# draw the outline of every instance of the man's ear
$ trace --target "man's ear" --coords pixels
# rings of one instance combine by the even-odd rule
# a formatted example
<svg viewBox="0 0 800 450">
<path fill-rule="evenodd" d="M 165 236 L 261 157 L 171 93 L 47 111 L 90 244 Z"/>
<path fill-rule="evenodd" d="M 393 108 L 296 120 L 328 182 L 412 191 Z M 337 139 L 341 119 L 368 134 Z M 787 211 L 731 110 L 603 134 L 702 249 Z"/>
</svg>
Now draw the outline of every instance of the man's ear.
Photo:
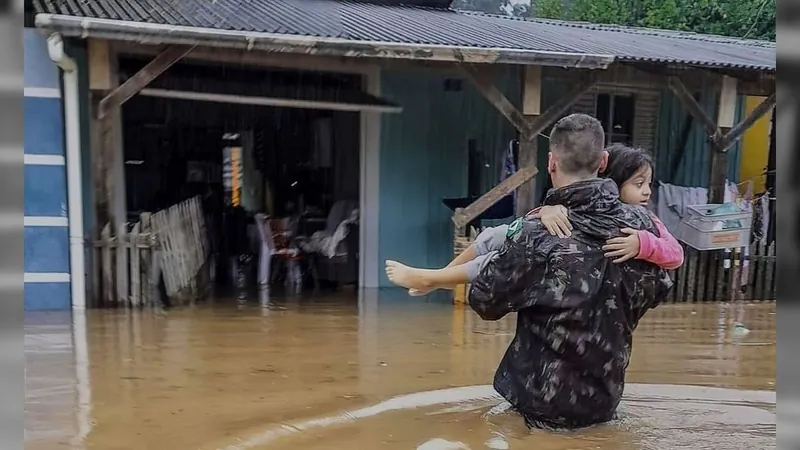
<svg viewBox="0 0 800 450">
<path fill-rule="evenodd" d="M 550 175 L 551 174 L 555 173 L 556 167 L 556 157 L 552 152 L 548 152 L 548 160 L 547 171 Z"/>
<path fill-rule="evenodd" d="M 598 168 L 598 173 L 602 173 L 605 172 L 606 168 L 607 168 L 609 155 L 608 151 L 603 151 L 599 167 Z"/>
</svg>

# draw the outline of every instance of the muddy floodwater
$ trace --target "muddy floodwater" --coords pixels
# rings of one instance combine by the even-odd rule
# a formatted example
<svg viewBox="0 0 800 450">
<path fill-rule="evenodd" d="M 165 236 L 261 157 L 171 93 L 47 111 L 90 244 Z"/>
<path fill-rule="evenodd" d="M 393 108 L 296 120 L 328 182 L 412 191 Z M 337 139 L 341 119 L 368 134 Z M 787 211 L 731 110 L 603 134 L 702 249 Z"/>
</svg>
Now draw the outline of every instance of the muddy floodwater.
<svg viewBox="0 0 800 450">
<path fill-rule="evenodd" d="M 104 450 L 263 449 L 383 449 L 430 450 L 535 449 L 539 450 L 714 449 L 767 449 L 776 447 L 775 384 L 775 303 L 665 305 L 649 313 L 636 331 L 625 396 L 616 422 L 572 433 L 528 432 L 519 417 L 508 411 L 489 384 L 514 330 L 513 316 L 498 322 L 484 322 L 466 308 L 451 305 L 443 298 L 410 298 L 392 290 L 343 293 L 296 299 L 275 299 L 263 308 L 257 300 L 242 306 L 223 300 L 161 314 L 152 312 L 91 311 L 81 314 L 27 313 L 25 332 L 26 369 L 25 448 L 31 450 L 78 449 Z"/>
</svg>

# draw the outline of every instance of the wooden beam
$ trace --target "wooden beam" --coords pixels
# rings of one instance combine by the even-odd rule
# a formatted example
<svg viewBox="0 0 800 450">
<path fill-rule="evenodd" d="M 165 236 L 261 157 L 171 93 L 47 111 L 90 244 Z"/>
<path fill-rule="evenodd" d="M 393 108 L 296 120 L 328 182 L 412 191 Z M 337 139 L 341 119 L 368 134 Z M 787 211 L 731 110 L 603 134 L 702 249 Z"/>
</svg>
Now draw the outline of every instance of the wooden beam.
<svg viewBox="0 0 800 450">
<path fill-rule="evenodd" d="M 98 206 L 98 217 L 111 221 L 115 229 L 125 222 L 126 217 L 117 217 L 115 204 L 117 200 L 115 183 L 124 183 L 124 180 L 116 180 L 117 176 L 114 172 L 114 166 L 115 159 L 121 157 L 120 152 L 114 152 L 114 147 L 119 142 L 118 138 L 120 131 L 116 129 L 115 124 L 119 125 L 122 105 L 191 51 L 195 46 L 170 46 L 162 52 L 130 78 L 113 90 L 100 100 L 98 107 L 98 117 L 100 130 L 101 156 L 102 162 L 98 163 L 101 171 L 100 177 L 97 181 L 101 192 L 97 200 Z"/>
<path fill-rule="evenodd" d="M 110 109 L 121 107 L 128 100 L 139 92 L 159 76 L 189 53 L 195 46 L 170 46 L 162 52 L 130 78 L 103 98 L 100 103 L 99 107 L 100 118 L 103 118 Z"/>
<path fill-rule="evenodd" d="M 763 100 L 747 117 L 732 128 L 729 132 L 724 135 L 720 144 L 720 147 L 725 151 L 733 145 L 735 141 L 741 138 L 746 131 L 775 107 L 777 99 L 775 91 L 770 96 Z"/>
<path fill-rule="evenodd" d="M 528 135 L 523 135 L 523 139 L 530 141 L 534 139 L 549 126 L 555 122 L 588 91 L 596 85 L 599 78 L 599 74 L 595 72 L 590 72 L 590 74 L 578 83 L 576 87 L 565 96 L 561 98 L 558 102 L 550 107 L 541 115 L 534 117 L 528 124 Z"/>
<path fill-rule="evenodd" d="M 690 114 L 704 126 L 711 140 L 718 138 L 721 134 L 716 122 L 706 113 L 678 77 L 669 77 L 668 82 L 668 86 L 678 99 L 681 104 L 689 110 Z"/>
<path fill-rule="evenodd" d="M 541 66 L 526 66 L 522 88 L 523 94 L 523 111 L 526 123 L 530 124 L 541 114 L 542 70 Z M 535 207 L 537 194 L 535 187 L 535 178 L 531 178 L 522 184 L 519 189 L 516 200 L 516 214 L 519 218 Z M 538 167 L 537 158 L 537 140 L 535 136 L 531 139 L 521 139 L 519 145 L 518 162 L 519 168 L 530 167 Z"/>
<path fill-rule="evenodd" d="M 487 68 L 479 68 L 473 65 L 465 65 L 459 65 L 462 74 L 476 89 L 486 99 L 523 135 L 528 135 L 528 125 L 523 115 L 494 84 L 491 71 Z"/>
<path fill-rule="evenodd" d="M 223 64 L 234 64 L 259 68 L 277 68 L 284 69 L 367 74 L 376 67 L 381 66 L 384 60 L 373 61 L 353 58 L 318 55 L 309 55 L 263 52 L 222 48 L 204 47 L 197 47 L 183 59 L 204 62 L 211 62 Z M 141 56 L 151 58 L 157 56 L 160 52 L 157 46 L 144 46 L 140 44 L 120 41 L 115 41 L 111 46 L 120 54 Z M 445 65 L 452 72 L 452 63 L 439 63 Z M 408 68 L 408 61 L 402 61 L 406 68 Z M 391 61 L 395 64 L 399 61 Z"/>
<path fill-rule="evenodd" d="M 457 229 L 461 229 L 467 225 L 502 198 L 508 195 L 524 183 L 534 177 L 538 171 L 536 167 L 529 166 L 522 168 L 465 208 L 457 210 L 452 219 Z"/>
</svg>

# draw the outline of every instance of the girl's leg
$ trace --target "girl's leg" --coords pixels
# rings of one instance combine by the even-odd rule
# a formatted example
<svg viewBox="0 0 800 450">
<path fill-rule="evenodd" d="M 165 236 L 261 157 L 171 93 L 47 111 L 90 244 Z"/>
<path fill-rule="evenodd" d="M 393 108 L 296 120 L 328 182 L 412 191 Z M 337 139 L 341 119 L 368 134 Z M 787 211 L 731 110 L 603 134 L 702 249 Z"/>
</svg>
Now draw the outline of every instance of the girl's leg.
<svg viewBox="0 0 800 450">
<path fill-rule="evenodd" d="M 395 261 L 386 261 L 386 274 L 394 284 L 414 290 L 426 292 L 435 289 L 452 289 L 457 285 L 467 283 L 474 279 L 480 272 L 485 264 L 489 261 L 496 252 L 479 256 L 465 264 L 439 269 L 419 269 L 403 265 Z"/>
<path fill-rule="evenodd" d="M 445 268 L 450 268 L 468 263 L 478 257 L 488 253 L 498 251 L 502 246 L 504 242 L 508 227 L 507 225 L 498 225 L 500 226 L 486 228 L 477 236 L 475 242 L 453 259 Z M 427 290 L 423 289 L 409 288 L 409 295 L 414 296 L 421 296 L 429 293 L 431 289 Z M 452 289 L 456 284 L 446 288 Z"/>
</svg>

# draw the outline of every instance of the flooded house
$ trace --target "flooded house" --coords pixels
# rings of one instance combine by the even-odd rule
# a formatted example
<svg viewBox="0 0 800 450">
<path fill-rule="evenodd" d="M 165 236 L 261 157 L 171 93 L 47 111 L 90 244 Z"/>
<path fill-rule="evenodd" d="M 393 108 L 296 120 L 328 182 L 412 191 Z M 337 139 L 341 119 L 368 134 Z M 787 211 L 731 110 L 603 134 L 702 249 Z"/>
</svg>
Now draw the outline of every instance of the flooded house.
<svg viewBox="0 0 800 450">
<path fill-rule="evenodd" d="M 622 142 L 651 149 L 657 162 L 657 183 L 707 190 L 712 201 L 723 201 L 726 182 L 737 184 L 758 173 L 763 157 L 744 153 L 760 148 L 775 100 L 775 43 L 594 24 L 505 17 L 451 10 L 449 0 L 146 0 L 26 0 L 25 57 L 25 449 L 354 449 L 549 449 L 770 448 L 776 443 L 776 304 L 701 300 L 730 300 L 737 276 L 734 251 L 693 252 L 675 276 L 674 302 L 651 311 L 638 326 L 619 421 L 574 433 L 530 432 L 518 416 L 503 413 L 501 400 L 489 383 L 515 331 L 514 316 L 487 323 L 451 297 L 414 299 L 398 289 L 388 289 L 382 262 L 389 258 L 428 267 L 445 265 L 478 227 L 504 221 L 538 204 L 545 192 L 549 126 L 568 112 L 586 112 L 602 120 L 609 143 Z M 261 288 L 300 287 L 314 295 L 272 296 L 266 303 L 224 294 L 196 306 L 163 311 L 164 302 L 180 303 L 250 283 Z M 774 256 L 751 261 L 747 301 L 774 296 Z M 326 286 L 351 286 L 357 289 L 329 291 Z"/>
<path fill-rule="evenodd" d="M 200 270 L 235 284 L 231 266 L 258 264 L 258 216 L 268 224 L 272 269 L 282 279 L 312 277 L 314 282 L 370 288 L 388 287 L 382 262 L 390 258 L 423 267 L 445 266 L 471 226 L 506 220 L 538 204 L 546 190 L 547 132 L 556 119 L 573 111 L 598 116 L 606 130 L 608 143 L 622 142 L 652 150 L 656 161 L 656 182 L 709 189 L 709 200 L 722 201 L 725 182 L 742 182 L 742 136 L 753 124 L 768 119 L 775 102 L 775 43 L 743 39 L 596 24 L 513 18 L 451 10 L 449 0 L 370 1 L 300 0 L 131 2 L 123 0 L 89 2 L 36 0 L 26 2 L 25 64 L 25 309 L 58 309 L 147 304 L 157 258 L 167 295 L 196 290 Z M 287 232 L 308 237 L 309 250 L 289 251 L 276 241 Z M 513 154 L 517 172 L 503 176 L 506 155 Z M 237 260 L 241 247 L 256 255 L 254 261 Z M 684 288 L 683 298 L 700 296 Z"/>
</svg>

